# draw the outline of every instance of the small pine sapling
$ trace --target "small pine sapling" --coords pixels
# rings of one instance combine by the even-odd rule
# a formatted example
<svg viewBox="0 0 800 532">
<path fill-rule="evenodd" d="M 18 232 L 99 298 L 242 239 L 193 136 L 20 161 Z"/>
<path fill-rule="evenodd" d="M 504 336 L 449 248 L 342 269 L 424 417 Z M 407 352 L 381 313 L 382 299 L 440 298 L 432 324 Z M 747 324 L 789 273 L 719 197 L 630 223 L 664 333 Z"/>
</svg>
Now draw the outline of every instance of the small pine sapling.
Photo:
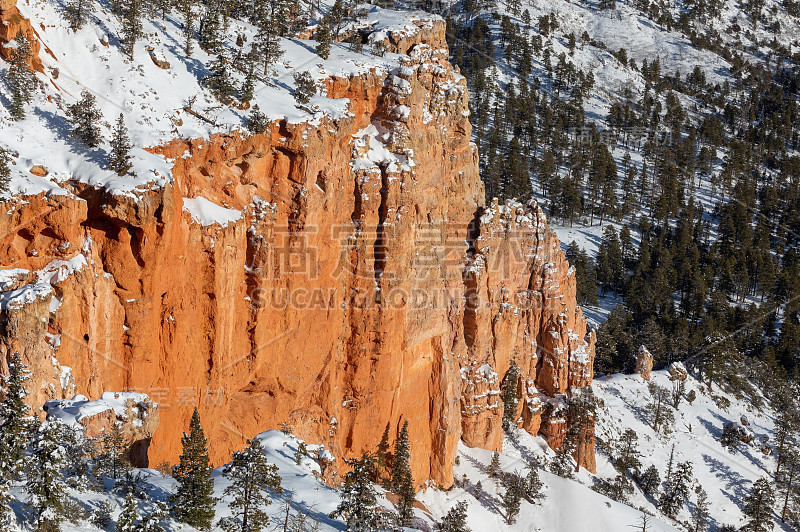
<svg viewBox="0 0 800 532">
<path fill-rule="evenodd" d="M 314 79 L 308 71 L 294 74 L 295 88 L 295 99 L 300 106 L 305 106 L 310 102 L 312 97 L 316 94 L 316 85 Z"/>
<path fill-rule="evenodd" d="M 110 143 L 111 150 L 108 161 L 108 168 L 121 176 L 127 174 L 132 165 L 130 151 L 132 147 L 128 136 L 128 132 L 124 122 L 124 115 L 120 113 L 115 125 L 111 142 Z"/>
</svg>

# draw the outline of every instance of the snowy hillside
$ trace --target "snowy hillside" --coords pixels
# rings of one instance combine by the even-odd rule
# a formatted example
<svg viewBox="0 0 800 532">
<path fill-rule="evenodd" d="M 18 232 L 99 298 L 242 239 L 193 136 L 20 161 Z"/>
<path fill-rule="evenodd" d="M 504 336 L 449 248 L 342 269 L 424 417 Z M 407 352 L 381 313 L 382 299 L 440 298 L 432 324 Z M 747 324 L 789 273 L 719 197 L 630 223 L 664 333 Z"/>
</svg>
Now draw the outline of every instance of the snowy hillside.
<svg viewBox="0 0 800 532">
<path fill-rule="evenodd" d="M 17 4 L 23 16 L 30 18 L 43 46 L 41 54 L 45 72 L 36 76 L 41 85 L 23 121 L 13 122 L 5 105 L 0 110 L 0 140 L 13 155 L 10 193 L 35 194 L 41 192 L 66 194 L 76 182 L 103 186 L 118 193 L 169 181 L 172 162 L 145 151 L 175 138 L 205 138 L 214 133 L 243 129 L 250 111 L 220 103 L 204 84 L 215 56 L 195 45 L 191 56 L 184 55 L 182 27 L 178 13 L 142 18 L 144 37 L 136 42 L 132 61 L 119 43 L 124 24 L 111 11 L 111 3 L 97 2 L 85 27 L 73 32 L 64 16 L 64 4 L 50 0 L 22 0 Z M 296 104 L 294 73 L 308 71 L 317 82 L 331 76 L 345 77 L 375 69 L 397 68 L 397 54 L 375 55 L 368 44 L 361 53 L 351 52 L 348 44 L 333 43 L 328 60 L 315 54 L 316 41 L 297 38 L 278 38 L 283 53 L 268 75 L 258 77 L 249 107 L 258 106 L 269 120 L 283 120 L 294 123 L 320 119 L 324 115 L 336 119 L 348 115 L 347 99 L 328 99 L 321 88 L 306 107 Z M 70 137 L 71 126 L 67 119 L 67 107 L 80 99 L 84 90 L 95 96 L 102 115 L 101 130 L 103 144 L 93 149 Z M 423 25 L 432 15 L 400 13 L 366 5 L 361 19 L 343 24 L 342 31 L 350 27 L 369 28 L 372 40 L 380 40 L 387 32 L 415 26 L 415 19 Z M 122 113 L 133 145 L 133 171 L 122 178 L 105 168 L 113 124 Z M 224 48 L 230 56 L 246 52 L 257 30 L 251 24 L 231 17 L 224 39 Z M 35 165 L 44 165 L 48 172 L 45 178 L 28 172 Z M 232 83 L 240 86 L 245 75 L 232 69 Z M 8 85 L 0 87 L 0 98 L 11 99 Z M 6 76 L 9 64 L 1 62 L 0 76 Z M 331 5 L 321 4 L 322 9 L 329 10 Z"/>
<path fill-rule="evenodd" d="M 771 476 L 775 469 L 774 411 L 755 407 L 751 398 L 735 396 L 717 389 L 709 396 L 703 384 L 690 376 L 685 380 L 684 397 L 667 434 L 652 431 L 649 383 L 637 375 L 614 375 L 595 381 L 594 388 L 601 407 L 598 411 L 597 439 L 604 442 L 598 455 L 598 476 L 582 471 L 572 478 L 562 478 L 550 472 L 548 465 L 556 457 L 543 438 L 518 430 L 506 437 L 499 464 L 502 472 L 523 474 L 533 467 L 542 483 L 541 498 L 534 503 L 523 500 L 514 524 L 508 525 L 502 497 L 506 491 L 503 479 L 490 477 L 491 451 L 460 446 L 455 471 L 456 486 L 446 491 L 430 487 L 418 491 L 412 529 L 431 530 L 458 502 L 467 502 L 467 524 L 472 531 L 499 530 L 541 532 L 617 532 L 640 523 L 646 513 L 650 532 L 692 530 L 690 523 L 696 510 L 696 490 L 702 487 L 708 494 L 711 531 L 727 523 L 739 527 L 746 521 L 741 507 L 754 481 Z M 343 519 L 328 517 L 340 503 L 340 492 L 324 483 L 320 463 L 333 457 L 319 446 L 305 444 L 301 450 L 299 440 L 278 430 L 258 435 L 268 461 L 278 467 L 283 494 L 273 494 L 266 509 L 272 524 L 279 527 L 286 521 L 305 524 L 291 530 L 344 530 Z M 674 521 L 659 512 L 658 500 L 666 485 L 660 483 L 654 495 L 647 495 L 637 483 L 621 503 L 591 489 L 605 481 L 612 482 L 618 473 L 611 462 L 626 428 L 636 432 L 641 472 L 654 465 L 663 480 L 673 447 L 675 463 L 692 462 L 691 494 Z M 178 486 L 173 478 L 153 469 L 136 469 L 139 516 L 156 515 L 164 530 L 195 530 L 178 524 L 163 514 L 163 508 Z M 104 528 L 92 524 L 97 514 L 109 509 L 112 520 L 118 519 L 125 500 L 124 482 L 112 492 L 68 490 L 85 516 L 63 526 L 65 532 L 88 532 Z M 223 493 L 230 483 L 221 466 L 213 471 L 216 520 L 230 516 L 232 499 Z M 726 447 L 720 442 L 723 425 L 747 422 L 745 433 L 752 433 L 752 442 Z M 394 497 L 377 485 L 378 504 L 389 512 L 395 511 Z M 673 381 L 667 371 L 652 372 L 651 383 L 671 388 Z M 19 483 L 10 491 L 20 502 L 29 498 L 25 489 Z M 24 523 L 25 507 L 21 502 L 11 504 L 20 521 Z M 778 523 L 776 530 L 792 531 L 791 525 Z M 778 521 L 781 505 L 777 504 L 774 519 Z M 107 489 L 114 483 L 106 479 Z M 693 390 L 696 397 L 689 405 Z"/>
</svg>

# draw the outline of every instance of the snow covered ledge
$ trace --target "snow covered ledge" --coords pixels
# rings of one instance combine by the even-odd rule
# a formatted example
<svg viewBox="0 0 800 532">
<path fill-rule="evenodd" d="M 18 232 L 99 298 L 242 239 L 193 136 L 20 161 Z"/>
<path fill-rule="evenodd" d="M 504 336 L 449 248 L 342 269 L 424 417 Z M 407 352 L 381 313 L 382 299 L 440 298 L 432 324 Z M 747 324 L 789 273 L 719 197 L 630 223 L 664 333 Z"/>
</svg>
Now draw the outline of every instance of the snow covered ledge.
<svg viewBox="0 0 800 532">
<path fill-rule="evenodd" d="M 146 394 L 130 392 L 104 392 L 99 400 L 90 400 L 82 395 L 76 395 L 72 399 L 48 401 L 42 406 L 48 420 L 58 419 L 68 425 L 85 430 L 86 437 L 94 438 L 110 432 L 115 424 L 119 423 L 123 439 L 129 448 L 129 461 L 136 467 L 149 467 L 147 451 L 151 440 L 159 423 L 158 405 L 151 400 Z"/>
</svg>

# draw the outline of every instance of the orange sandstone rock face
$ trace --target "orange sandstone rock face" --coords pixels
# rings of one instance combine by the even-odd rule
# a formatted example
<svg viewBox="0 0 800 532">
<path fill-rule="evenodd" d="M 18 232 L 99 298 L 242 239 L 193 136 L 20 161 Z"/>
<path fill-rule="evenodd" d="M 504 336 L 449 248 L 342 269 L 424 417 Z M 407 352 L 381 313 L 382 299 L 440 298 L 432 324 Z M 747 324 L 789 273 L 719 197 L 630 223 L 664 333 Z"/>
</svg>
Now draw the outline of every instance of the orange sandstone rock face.
<svg viewBox="0 0 800 532">
<path fill-rule="evenodd" d="M 38 56 L 41 46 L 36 36 L 36 34 L 29 20 L 23 17 L 16 5 L 16 0 L 0 0 L 0 58 L 7 60 L 10 58 L 10 49 L 6 46 L 15 39 L 20 32 L 24 33 L 31 45 L 32 59 L 30 67 L 38 71 L 43 71 L 43 66 L 41 61 Z"/>
<path fill-rule="evenodd" d="M 392 41 L 408 55 L 392 73 L 378 69 L 352 78 L 331 78 L 324 84 L 329 97 L 351 99 L 349 117 L 299 124 L 276 122 L 268 132 L 250 137 L 234 134 L 170 143 L 152 150 L 174 160 L 173 178 L 167 186 L 120 196 L 89 187 L 74 190 L 74 196 L 26 197 L 7 202 L 0 211 L 0 264 L 20 270 L 4 284 L 0 308 L 6 326 L 0 342 L 0 360 L 17 349 L 34 371 L 30 400 L 36 406 L 77 393 L 96 399 L 105 391 L 144 391 L 158 404 L 160 423 L 149 448 L 150 463 L 178 459 L 181 435 L 195 407 L 199 408 L 215 464 L 224 462 L 253 435 L 285 423 L 301 438 L 325 445 L 341 458 L 376 448 L 387 424 L 393 439 L 408 420 L 415 480 L 449 486 L 458 441 L 494 449 L 502 444 L 500 384 L 513 358 L 522 370 L 519 419 L 525 430 L 555 439 L 563 436 L 561 411 L 552 406 L 591 382 L 594 341 L 575 302 L 575 278 L 539 208 L 511 203 L 484 208 L 476 147 L 470 143 L 466 82 L 448 64 L 442 23 Z M 234 214 L 223 223 L 203 224 L 191 206 L 208 201 Z M 59 366 L 71 367 L 72 382 L 62 387 Z"/>
</svg>

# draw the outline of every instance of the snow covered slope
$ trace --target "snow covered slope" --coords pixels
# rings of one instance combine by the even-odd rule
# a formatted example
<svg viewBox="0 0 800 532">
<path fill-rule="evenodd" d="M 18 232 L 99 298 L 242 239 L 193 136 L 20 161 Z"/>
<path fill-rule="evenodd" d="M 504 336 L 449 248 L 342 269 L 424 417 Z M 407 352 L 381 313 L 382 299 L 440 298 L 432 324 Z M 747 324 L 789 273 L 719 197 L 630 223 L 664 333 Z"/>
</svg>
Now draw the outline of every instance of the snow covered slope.
<svg viewBox="0 0 800 532">
<path fill-rule="evenodd" d="M 83 28 L 73 33 L 64 17 L 63 3 L 51 0 L 20 0 L 18 7 L 37 29 L 43 46 L 40 54 L 46 73 L 37 75 L 42 87 L 27 110 L 27 118 L 14 122 L 5 106 L 0 106 L 0 143 L 14 154 L 10 192 L 22 194 L 69 193 L 71 181 L 103 186 L 117 194 L 163 184 L 170 179 L 171 162 L 144 150 L 177 138 L 207 138 L 210 134 L 243 128 L 250 111 L 219 103 L 202 84 L 213 57 L 196 46 L 190 58 L 183 53 L 181 24 L 175 11 L 164 19 L 143 18 L 145 37 L 137 42 L 132 61 L 120 46 L 121 22 L 111 13 L 109 1 L 94 2 L 92 18 Z M 251 106 L 257 105 L 271 119 L 295 123 L 322 119 L 323 114 L 337 119 L 348 114 L 348 100 L 327 98 L 321 89 L 305 108 L 295 104 L 293 73 L 307 71 L 318 81 L 333 76 L 345 77 L 375 69 L 387 69 L 397 65 L 397 54 L 373 55 L 371 46 L 366 46 L 363 53 L 350 52 L 348 44 L 333 44 L 327 61 L 315 53 L 316 42 L 298 38 L 280 38 L 280 45 L 284 53 L 269 76 L 256 84 Z M 89 148 L 70 136 L 71 127 L 66 118 L 66 107 L 79 100 L 84 90 L 95 95 L 103 115 L 102 132 L 106 143 L 110 140 L 113 121 L 122 113 L 133 144 L 133 174 L 120 177 L 105 168 L 108 146 Z M 435 15 L 400 13 L 366 5 L 364 19 L 349 24 L 370 28 L 372 41 L 410 25 L 436 19 Z M 246 44 L 254 38 L 254 26 L 232 18 L 225 36 L 225 46 L 232 56 L 238 51 L 237 36 L 242 35 Z M 47 177 L 33 176 L 28 170 L 39 164 L 47 166 Z M 0 98 L 10 101 L 9 87 L 0 85 Z M 170 64 L 166 70 L 157 66 L 150 56 Z M 245 76 L 235 71 L 233 82 L 238 85 Z M 0 78 L 10 66 L 0 61 Z M 186 111 L 187 107 L 210 121 L 205 121 Z"/>
</svg>

